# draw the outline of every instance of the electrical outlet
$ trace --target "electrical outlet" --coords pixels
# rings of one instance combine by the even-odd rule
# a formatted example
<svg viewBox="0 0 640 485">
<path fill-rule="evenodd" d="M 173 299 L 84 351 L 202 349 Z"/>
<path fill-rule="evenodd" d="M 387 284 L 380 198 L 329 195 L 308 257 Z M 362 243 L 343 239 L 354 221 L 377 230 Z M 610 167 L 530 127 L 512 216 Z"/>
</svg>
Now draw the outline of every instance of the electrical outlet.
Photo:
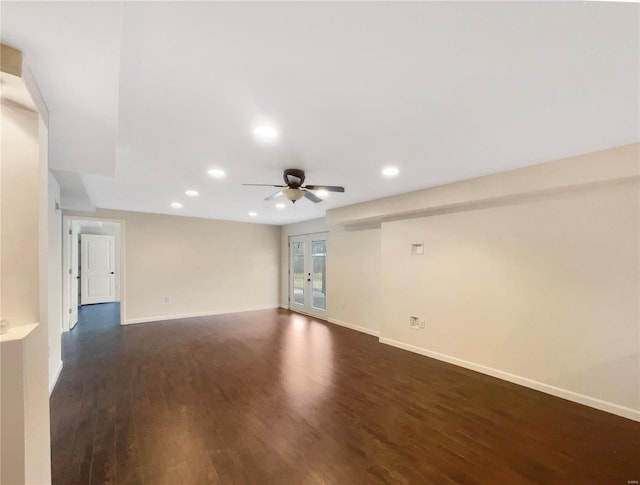
<svg viewBox="0 0 640 485">
<path fill-rule="evenodd" d="M 164 303 L 168 303 L 170 302 L 170 298 L 167 296 L 165 296 L 164 299 Z"/>
<path fill-rule="evenodd" d="M 419 317 L 415 316 L 410 316 L 409 323 L 410 328 L 418 330 L 419 329 L 424 329 L 425 327 L 425 321 Z"/>
</svg>

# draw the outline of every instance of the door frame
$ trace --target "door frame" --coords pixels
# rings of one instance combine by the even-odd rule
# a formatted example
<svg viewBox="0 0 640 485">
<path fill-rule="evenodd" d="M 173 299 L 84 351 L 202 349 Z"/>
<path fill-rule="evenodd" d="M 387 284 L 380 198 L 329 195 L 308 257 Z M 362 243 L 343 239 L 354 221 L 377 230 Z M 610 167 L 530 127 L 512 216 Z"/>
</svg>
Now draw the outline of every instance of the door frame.
<svg viewBox="0 0 640 485">
<path fill-rule="evenodd" d="M 325 263 L 325 277 L 328 282 L 328 259 L 329 231 L 321 231 L 319 232 L 300 234 L 294 234 L 288 235 L 287 242 L 287 246 L 288 256 L 287 260 L 288 298 L 288 309 L 301 314 L 308 315 L 328 321 L 328 290 L 325 295 L 325 310 L 318 310 L 313 308 L 310 301 L 307 311 L 303 311 L 299 308 L 294 306 L 291 300 L 292 287 L 291 258 L 291 240 L 297 238 L 307 238 L 312 241 L 313 236 L 322 236 L 326 242 Z M 305 265 L 312 260 L 312 253 L 306 254 L 307 249 L 305 247 Z M 312 247 L 309 243 L 309 251 L 312 251 Z M 312 298 L 312 293 L 310 292 L 308 297 Z"/>
<path fill-rule="evenodd" d="M 62 226 L 62 251 L 63 263 L 62 267 L 63 287 L 62 305 L 63 313 L 63 333 L 70 330 L 69 320 L 70 298 L 70 292 L 69 269 L 71 269 L 71 263 L 69 255 L 70 243 L 68 236 L 68 232 L 70 225 L 73 221 L 90 221 L 116 223 L 120 224 L 120 243 L 119 247 L 120 257 L 119 287 L 120 305 L 120 325 L 125 325 L 126 317 L 126 288 L 125 284 L 126 262 L 125 239 L 126 241 L 126 225 L 125 220 L 120 219 L 67 215 L 63 215 Z"/>
</svg>

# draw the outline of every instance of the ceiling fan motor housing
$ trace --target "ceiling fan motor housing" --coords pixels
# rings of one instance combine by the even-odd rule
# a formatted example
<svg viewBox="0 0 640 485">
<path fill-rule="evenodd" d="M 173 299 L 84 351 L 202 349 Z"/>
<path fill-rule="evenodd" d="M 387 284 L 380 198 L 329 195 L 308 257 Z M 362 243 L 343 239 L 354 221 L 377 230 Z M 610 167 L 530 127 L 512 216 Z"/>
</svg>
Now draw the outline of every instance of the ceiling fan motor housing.
<svg viewBox="0 0 640 485">
<path fill-rule="evenodd" d="M 298 169 L 286 169 L 283 175 L 284 181 L 287 186 L 292 189 L 299 189 L 304 182 L 305 178 L 305 171 Z"/>
</svg>

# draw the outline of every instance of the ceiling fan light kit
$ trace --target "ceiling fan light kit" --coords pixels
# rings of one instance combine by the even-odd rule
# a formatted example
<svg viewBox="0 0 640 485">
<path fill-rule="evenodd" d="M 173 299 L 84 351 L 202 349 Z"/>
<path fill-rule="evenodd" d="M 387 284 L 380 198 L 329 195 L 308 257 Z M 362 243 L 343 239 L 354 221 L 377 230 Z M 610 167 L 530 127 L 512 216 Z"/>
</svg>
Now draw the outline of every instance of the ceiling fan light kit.
<svg viewBox="0 0 640 485">
<path fill-rule="evenodd" d="M 317 185 L 303 185 L 305 178 L 305 171 L 298 169 L 285 169 L 283 176 L 285 185 L 257 184 L 242 184 L 246 186 L 266 186 L 282 189 L 264 199 L 268 201 L 276 199 L 283 196 L 294 203 L 304 197 L 315 203 L 320 203 L 323 199 L 311 191 L 337 192 L 342 193 L 346 190 L 341 186 Z"/>
<path fill-rule="evenodd" d="M 283 191 L 285 197 L 289 200 L 294 203 L 303 197 L 305 193 L 305 191 L 298 188 L 288 188 Z"/>
</svg>

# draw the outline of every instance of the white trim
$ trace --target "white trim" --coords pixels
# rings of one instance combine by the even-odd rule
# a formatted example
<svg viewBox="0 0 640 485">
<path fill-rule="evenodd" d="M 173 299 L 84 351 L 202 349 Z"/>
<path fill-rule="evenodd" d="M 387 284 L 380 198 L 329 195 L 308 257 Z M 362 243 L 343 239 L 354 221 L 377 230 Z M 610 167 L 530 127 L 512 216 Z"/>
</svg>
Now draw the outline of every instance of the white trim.
<svg viewBox="0 0 640 485">
<path fill-rule="evenodd" d="M 636 421 L 640 421 L 640 410 L 637 410 L 557 387 L 520 376 L 512 374 L 496 369 L 425 349 L 388 338 L 380 337 L 379 342 L 385 344 L 439 360 L 498 378 L 510 382 L 568 400 L 604 411 Z"/>
<path fill-rule="evenodd" d="M 289 310 L 289 309 L 288 305 L 280 304 L 279 307 L 280 308 L 284 309 Z"/>
<path fill-rule="evenodd" d="M 53 375 L 53 380 L 50 380 L 49 385 L 49 395 L 50 397 L 52 393 L 58 381 L 58 380 L 63 368 L 63 362 L 61 359 L 56 370 L 54 377 Z"/>
<path fill-rule="evenodd" d="M 268 305 L 266 306 L 249 307 L 238 309 L 216 310 L 194 313 L 168 315 L 164 315 L 131 319 L 127 319 L 124 323 L 124 325 L 143 323 L 158 322 L 162 321 L 197 317 L 221 315 L 223 314 L 238 313 L 279 308 L 279 305 Z"/>
<path fill-rule="evenodd" d="M 354 330 L 367 334 L 375 336 L 379 336 L 381 332 L 369 328 L 338 320 L 333 318 L 329 318 L 328 321 L 333 324 L 348 328 Z"/>
</svg>

